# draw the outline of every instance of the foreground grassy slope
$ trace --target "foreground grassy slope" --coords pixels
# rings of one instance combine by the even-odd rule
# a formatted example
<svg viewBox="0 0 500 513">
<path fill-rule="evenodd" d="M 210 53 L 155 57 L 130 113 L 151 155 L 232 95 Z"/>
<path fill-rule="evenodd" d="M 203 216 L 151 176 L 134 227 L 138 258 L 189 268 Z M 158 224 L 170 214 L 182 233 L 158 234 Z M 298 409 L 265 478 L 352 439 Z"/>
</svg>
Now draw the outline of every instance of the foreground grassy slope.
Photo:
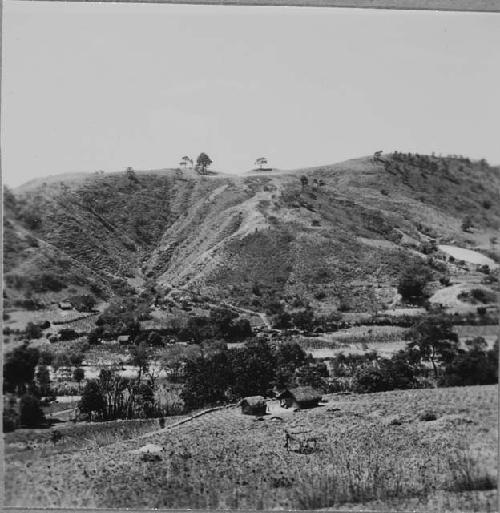
<svg viewBox="0 0 500 513">
<path fill-rule="evenodd" d="M 16 198 L 6 205 L 4 258 L 7 285 L 16 288 L 16 276 L 35 276 L 43 267 L 57 273 L 58 268 L 67 282 L 111 291 L 117 279 L 144 278 L 161 285 L 183 287 L 245 306 L 265 310 L 271 300 L 284 300 L 292 304 L 311 303 L 319 309 L 338 308 L 367 310 L 391 303 L 395 294 L 395 277 L 410 258 L 422 257 L 422 245 L 431 237 L 464 245 L 469 235 L 461 230 L 462 220 L 469 215 L 477 232 L 495 231 L 500 225 L 500 171 L 469 159 L 406 156 L 400 154 L 383 156 L 378 160 L 365 158 L 334 165 L 295 171 L 239 176 L 220 175 L 200 177 L 190 173 L 171 170 L 138 173 L 138 182 L 129 181 L 124 174 L 95 174 L 59 183 L 52 179 L 46 184 L 35 183 L 20 189 Z M 309 182 L 303 185 L 299 179 L 304 174 Z"/>
<path fill-rule="evenodd" d="M 177 427 L 140 439 L 126 441 L 118 435 L 113 444 L 104 447 L 82 446 L 81 441 L 64 442 L 59 452 L 43 445 L 32 451 L 10 452 L 8 434 L 6 457 L 6 504 L 14 506 L 61 507 L 75 506 L 148 508 L 315 509 L 335 507 L 429 511 L 493 511 L 496 505 L 496 465 L 498 394 L 496 386 L 398 391 L 376 394 L 341 396 L 327 396 L 328 404 L 312 410 L 280 413 L 282 421 L 273 422 L 268 415 L 264 421 L 258 422 L 232 408 L 208 414 Z M 286 450 L 284 446 L 284 429 L 294 432 L 310 430 L 310 436 L 321 438 L 318 451 L 308 455 Z M 142 462 L 138 455 L 130 452 L 148 443 L 159 444 L 165 448 L 160 462 Z M 425 413 L 433 413 L 436 420 L 421 421 Z"/>
</svg>

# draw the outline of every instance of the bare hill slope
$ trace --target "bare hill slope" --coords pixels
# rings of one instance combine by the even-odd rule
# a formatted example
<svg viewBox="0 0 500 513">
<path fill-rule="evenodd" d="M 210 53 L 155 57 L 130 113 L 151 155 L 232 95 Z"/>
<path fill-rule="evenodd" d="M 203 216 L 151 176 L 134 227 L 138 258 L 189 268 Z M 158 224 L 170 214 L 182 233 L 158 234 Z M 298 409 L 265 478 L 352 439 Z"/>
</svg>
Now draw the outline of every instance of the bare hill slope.
<svg viewBox="0 0 500 513">
<path fill-rule="evenodd" d="M 125 279 L 142 279 L 158 285 L 180 287 L 261 311 L 279 299 L 298 306 L 308 301 L 319 308 L 365 309 L 393 301 L 395 277 L 410 258 L 425 257 L 420 251 L 430 237 L 464 246 L 474 235 L 461 231 L 464 217 L 471 216 L 476 233 L 494 232 L 500 225 L 500 169 L 461 158 L 442 158 L 394 153 L 376 159 L 364 158 L 333 165 L 286 172 L 258 173 L 240 176 L 222 175 L 203 176 L 172 170 L 137 173 L 137 182 L 121 174 L 96 174 L 36 184 L 5 194 L 4 241 L 5 279 L 8 291 L 13 297 L 44 286 L 44 274 L 52 275 L 67 285 L 86 287 L 101 296 L 120 291 Z"/>
</svg>

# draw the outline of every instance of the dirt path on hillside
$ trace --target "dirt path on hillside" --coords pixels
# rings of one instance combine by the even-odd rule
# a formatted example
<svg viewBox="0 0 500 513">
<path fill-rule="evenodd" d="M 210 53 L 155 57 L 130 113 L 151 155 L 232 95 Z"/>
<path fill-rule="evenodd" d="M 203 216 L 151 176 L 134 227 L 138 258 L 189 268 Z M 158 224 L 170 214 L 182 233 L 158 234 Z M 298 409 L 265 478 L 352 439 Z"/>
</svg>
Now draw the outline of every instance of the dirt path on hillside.
<svg viewBox="0 0 500 513">
<path fill-rule="evenodd" d="M 133 438 L 127 439 L 126 442 L 136 441 L 167 432 L 172 429 L 189 422 L 202 416 L 207 414 L 221 410 L 230 408 L 236 406 L 234 402 L 233 404 L 210 408 L 197 413 L 193 415 L 183 419 L 173 424 L 168 425 L 161 429 L 143 434 Z"/>
</svg>

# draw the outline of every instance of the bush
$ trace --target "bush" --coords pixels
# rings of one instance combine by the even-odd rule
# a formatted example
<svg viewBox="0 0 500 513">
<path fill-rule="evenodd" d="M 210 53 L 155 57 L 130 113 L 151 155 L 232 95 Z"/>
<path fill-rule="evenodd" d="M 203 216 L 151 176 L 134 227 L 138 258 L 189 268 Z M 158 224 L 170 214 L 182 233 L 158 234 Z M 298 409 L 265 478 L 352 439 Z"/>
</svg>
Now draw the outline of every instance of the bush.
<svg viewBox="0 0 500 513">
<path fill-rule="evenodd" d="M 34 396 L 30 394 L 26 394 L 21 397 L 20 404 L 20 425 L 26 426 L 31 428 L 40 426 L 45 420 L 43 412 L 40 405 L 40 401 Z"/>
<path fill-rule="evenodd" d="M 468 342 L 468 345 L 472 346 L 471 350 L 461 352 L 450 362 L 445 366 L 444 373 L 440 380 L 440 385 L 445 386 L 460 386 L 479 385 L 496 384 L 498 381 L 498 348 L 486 351 L 486 343 L 483 338 L 478 338 Z"/>
<path fill-rule="evenodd" d="M 33 323 L 34 322 L 29 322 L 26 326 L 25 330 L 26 336 L 29 339 L 37 339 L 41 338 L 42 334 L 42 329 L 38 326 Z"/>
<path fill-rule="evenodd" d="M 463 219 L 461 227 L 462 231 L 466 232 L 470 231 L 470 230 L 473 226 L 472 220 L 470 216 L 467 216 Z"/>
<path fill-rule="evenodd" d="M 365 367 L 358 370 L 355 375 L 354 384 L 354 391 L 358 393 L 373 393 L 391 390 L 394 388 L 391 377 L 383 369 L 372 367 Z"/>
<path fill-rule="evenodd" d="M 433 421 L 437 420 L 438 417 L 437 416 L 434 412 L 430 411 L 427 411 L 425 412 L 419 416 L 419 420 L 422 421 Z"/>
<path fill-rule="evenodd" d="M 28 282 L 35 292 L 45 292 L 50 291 L 57 292 L 61 290 L 67 286 L 58 276 L 50 273 L 41 273 L 43 274 L 34 277 Z"/>
<path fill-rule="evenodd" d="M 495 293 L 485 289 L 477 288 L 475 288 L 470 291 L 471 296 L 476 300 L 482 303 L 495 303 L 496 301 L 496 295 Z"/>
<path fill-rule="evenodd" d="M 432 280 L 432 274 L 428 267 L 421 263 L 415 263 L 407 267 L 401 274 L 397 285 L 398 291 L 404 300 L 409 301 L 414 301 L 419 302 L 426 298 L 425 289 L 426 285 Z"/>
<path fill-rule="evenodd" d="M 451 285 L 451 281 L 449 276 L 443 276 L 439 278 L 439 280 L 440 284 L 446 287 L 450 286 Z"/>
<path fill-rule="evenodd" d="M 485 289 L 479 288 L 475 288 L 468 291 L 463 291 L 458 295 L 458 299 L 472 303 L 484 303 L 482 304 L 495 303 L 496 301 L 496 294 L 493 292 Z"/>
</svg>

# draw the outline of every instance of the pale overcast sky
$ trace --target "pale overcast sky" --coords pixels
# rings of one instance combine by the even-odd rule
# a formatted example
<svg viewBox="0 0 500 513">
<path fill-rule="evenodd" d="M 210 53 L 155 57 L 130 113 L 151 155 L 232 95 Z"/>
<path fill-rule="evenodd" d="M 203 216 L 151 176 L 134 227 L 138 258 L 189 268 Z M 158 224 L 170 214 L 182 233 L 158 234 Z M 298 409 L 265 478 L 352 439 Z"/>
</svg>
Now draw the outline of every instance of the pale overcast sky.
<svg viewBox="0 0 500 513">
<path fill-rule="evenodd" d="M 3 5 L 2 128 L 2 160 L 4 181 L 12 186 L 49 174 L 97 170 L 114 171 L 130 166 L 142 170 L 176 166 L 183 154 L 195 157 L 203 150 L 213 158 L 215 170 L 240 173 L 253 167 L 256 157 L 266 156 L 274 167 L 291 168 L 336 162 L 381 150 L 456 153 L 500 163 L 499 125 L 500 115 L 500 15 L 341 9 L 201 6 L 148 4 L 39 3 L 7 1 Z"/>
</svg>

